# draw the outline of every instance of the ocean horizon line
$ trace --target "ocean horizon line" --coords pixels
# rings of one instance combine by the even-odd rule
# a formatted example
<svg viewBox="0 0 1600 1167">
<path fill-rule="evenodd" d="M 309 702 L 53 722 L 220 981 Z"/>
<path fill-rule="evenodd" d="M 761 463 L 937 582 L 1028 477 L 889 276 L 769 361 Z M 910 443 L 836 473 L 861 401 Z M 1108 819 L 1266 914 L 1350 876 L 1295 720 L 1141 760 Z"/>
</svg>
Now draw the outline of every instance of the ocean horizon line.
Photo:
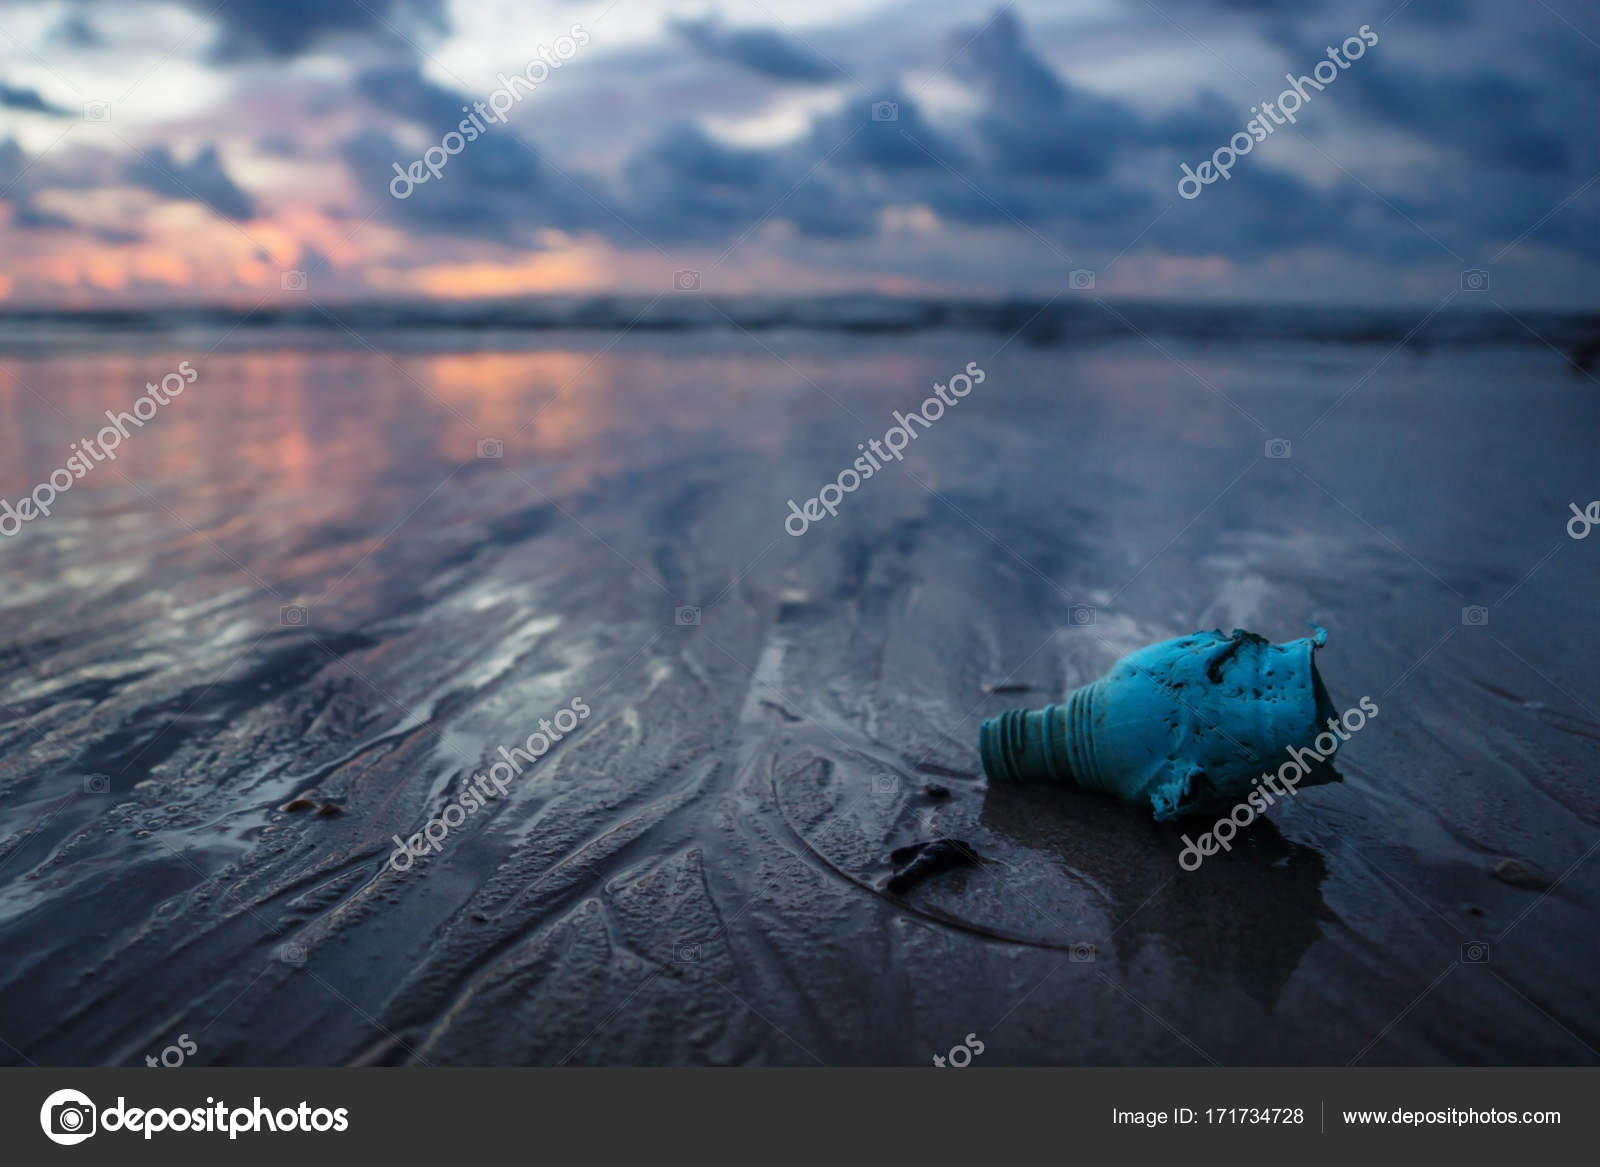
<svg viewBox="0 0 1600 1167">
<path fill-rule="evenodd" d="M 1269 303 L 1201 303 L 1144 299 L 1111 299 L 1076 290 L 1053 297 L 943 298 L 847 294 L 795 296 L 627 293 L 464 301 L 388 299 L 329 303 L 280 301 L 250 308 L 227 304 L 65 307 L 0 307 L 0 351 L 93 347 L 159 339 L 200 330 L 221 329 L 234 347 L 281 343 L 292 334 L 321 345 L 330 337 L 356 343 L 369 334 L 468 334 L 613 333 L 811 332 L 868 335 L 903 335 L 940 331 L 993 333 L 1047 346 L 1146 336 L 1213 341 L 1299 341 L 1342 344 L 1386 343 L 1416 346 L 1548 345 L 1587 370 L 1600 358 L 1600 310 L 1523 310 L 1451 304 L 1442 307 L 1342 306 Z"/>
</svg>

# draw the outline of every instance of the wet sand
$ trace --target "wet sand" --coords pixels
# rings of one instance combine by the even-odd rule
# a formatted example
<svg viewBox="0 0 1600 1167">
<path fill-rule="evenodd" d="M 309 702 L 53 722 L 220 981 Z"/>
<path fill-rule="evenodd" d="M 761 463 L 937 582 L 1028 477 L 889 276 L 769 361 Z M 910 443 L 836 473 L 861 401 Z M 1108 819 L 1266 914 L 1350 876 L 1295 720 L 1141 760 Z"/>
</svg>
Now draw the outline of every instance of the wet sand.
<svg viewBox="0 0 1600 1167">
<path fill-rule="evenodd" d="M 1600 954 L 1600 680 L 1593 663 L 1600 542 L 1567 537 L 1568 504 L 1599 497 L 1600 389 L 1549 349 L 1129 337 L 1047 348 L 979 331 L 848 337 L 777 331 L 755 337 L 542 335 L 532 351 L 204 350 L 212 341 L 125 353 L 0 357 L 0 493 L 15 501 L 150 380 L 192 359 L 201 379 L 0 553 L 0 1064 L 139 1064 L 188 1033 L 201 1064 L 925 1064 L 974 1033 L 985 1045 L 975 1064 L 1568 1064 L 1600 1061 L 1593 965 Z M 987 788 L 975 748 L 981 718 L 1058 699 L 1135 647 L 1202 628 L 1241 626 L 1284 641 L 1311 619 L 1330 630 L 1318 663 L 1338 709 L 1370 695 L 1382 712 L 1339 753 L 1344 783 L 1301 792 L 1192 875 L 1176 863 L 1185 830 L 1073 790 Z M 798 539 L 784 533 L 787 500 L 807 498 L 969 360 L 989 375 L 906 453 Z M 417 833 L 490 764 L 576 698 L 593 714 L 406 872 L 391 870 L 392 836 Z M 985 859 L 894 897 L 882 888 L 894 849 L 942 836 L 965 840 Z M 1510 883 L 1492 870 L 1510 856 L 1533 874 Z"/>
</svg>

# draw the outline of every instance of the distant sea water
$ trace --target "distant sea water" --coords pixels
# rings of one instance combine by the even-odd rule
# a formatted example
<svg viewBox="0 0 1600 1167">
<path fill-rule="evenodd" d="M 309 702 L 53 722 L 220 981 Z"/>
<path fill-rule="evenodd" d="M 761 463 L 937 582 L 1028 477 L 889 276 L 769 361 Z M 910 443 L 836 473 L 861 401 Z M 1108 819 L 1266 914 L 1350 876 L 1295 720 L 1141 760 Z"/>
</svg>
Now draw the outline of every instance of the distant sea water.
<svg viewBox="0 0 1600 1167">
<path fill-rule="evenodd" d="M 856 296 L 727 299 L 695 293 L 553 298 L 486 303 L 357 302 L 314 305 L 279 302 L 251 310 L 218 307 L 88 310 L 0 309 L 0 351 L 161 345 L 177 337 L 225 337 L 224 346 L 243 347 L 277 343 L 342 346 L 357 337 L 387 346 L 541 345 L 550 333 L 640 334 L 746 332 L 760 335 L 783 331 L 888 336 L 943 331 L 986 333 L 1041 345 L 1070 344 L 1124 336 L 1154 336 L 1216 341 L 1301 340 L 1320 343 L 1402 343 L 1418 346 L 1548 345 L 1571 356 L 1582 366 L 1592 366 L 1600 349 L 1600 313 L 1509 311 L 1473 305 L 1474 293 L 1463 292 L 1451 309 L 1179 304 L 1098 299 L 1092 290 L 1074 290 L 1052 298 L 972 301 Z"/>
</svg>

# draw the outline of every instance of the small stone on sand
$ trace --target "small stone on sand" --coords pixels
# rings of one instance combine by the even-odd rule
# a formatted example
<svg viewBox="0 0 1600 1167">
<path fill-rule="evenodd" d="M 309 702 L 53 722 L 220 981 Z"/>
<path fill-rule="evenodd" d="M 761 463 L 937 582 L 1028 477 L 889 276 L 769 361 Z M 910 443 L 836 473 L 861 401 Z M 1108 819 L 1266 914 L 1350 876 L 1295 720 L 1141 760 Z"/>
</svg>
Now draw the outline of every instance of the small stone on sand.
<svg viewBox="0 0 1600 1167">
<path fill-rule="evenodd" d="M 1546 890 L 1550 885 L 1548 880 L 1523 861 L 1513 858 L 1506 858 L 1497 862 L 1491 870 L 1491 874 L 1498 879 L 1512 886 L 1533 890 Z"/>
</svg>

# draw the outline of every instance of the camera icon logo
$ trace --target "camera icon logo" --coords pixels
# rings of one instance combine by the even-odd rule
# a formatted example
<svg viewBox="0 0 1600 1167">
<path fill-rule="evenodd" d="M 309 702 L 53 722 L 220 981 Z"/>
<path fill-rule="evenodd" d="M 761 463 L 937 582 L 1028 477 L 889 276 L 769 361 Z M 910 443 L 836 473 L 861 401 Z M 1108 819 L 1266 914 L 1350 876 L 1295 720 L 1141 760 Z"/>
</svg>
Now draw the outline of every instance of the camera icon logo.
<svg viewBox="0 0 1600 1167">
<path fill-rule="evenodd" d="M 85 103 L 83 111 L 83 120 L 93 122 L 108 122 L 112 120 L 112 108 L 111 103 L 104 101 L 90 101 Z"/>
<path fill-rule="evenodd" d="M 477 457 L 481 460 L 493 460 L 502 458 L 504 449 L 503 440 L 491 438 L 478 440 L 477 447 Z"/>
<path fill-rule="evenodd" d="M 95 1104 L 83 1093 L 70 1089 L 61 1089 L 50 1094 L 41 1107 L 40 1120 L 44 1133 L 51 1141 L 61 1145 L 75 1145 L 94 1135 L 97 1129 L 97 1110 Z"/>
<path fill-rule="evenodd" d="M 1289 439 L 1276 438 L 1265 441 L 1265 455 L 1268 459 L 1285 460 L 1291 458 L 1292 445 Z"/>
<path fill-rule="evenodd" d="M 86 776 L 83 781 L 83 792 L 87 795 L 105 795 L 111 793 L 111 785 L 110 776 L 103 774 L 91 774 Z"/>
<path fill-rule="evenodd" d="M 1490 952 L 1488 943 L 1478 941 L 1465 942 L 1461 947 L 1461 962 L 1465 964 L 1483 964 L 1489 962 Z"/>
<path fill-rule="evenodd" d="M 898 776 L 890 774 L 879 774 L 872 777 L 872 790 L 875 795 L 895 795 L 900 789 L 900 780 Z"/>
<path fill-rule="evenodd" d="M 701 608 L 694 606 L 681 606 L 675 609 L 675 622 L 678 626 L 687 627 L 699 626 L 701 622 Z"/>
<path fill-rule="evenodd" d="M 681 270 L 674 273 L 673 280 L 673 286 L 676 291 L 700 291 L 702 286 L 701 272 L 693 270 Z"/>
<path fill-rule="evenodd" d="M 1069 607 L 1069 623 L 1073 626 L 1090 626 L 1096 624 L 1097 610 L 1093 605 L 1076 604 Z"/>
<path fill-rule="evenodd" d="M 1486 292 L 1490 290 L 1491 284 L 1490 273 L 1482 269 L 1465 269 L 1460 276 L 1460 289 L 1465 292 Z"/>
<path fill-rule="evenodd" d="M 1068 280 L 1070 288 L 1074 290 L 1093 290 L 1096 285 L 1096 273 L 1088 269 L 1074 269 L 1069 274 Z"/>
<path fill-rule="evenodd" d="M 1086 942 L 1073 943 L 1069 950 L 1069 961 L 1077 963 L 1095 963 L 1097 958 L 1097 949 L 1095 944 Z"/>
<path fill-rule="evenodd" d="M 698 943 L 681 943 L 676 946 L 674 960 L 679 963 L 699 963 L 702 959 L 702 946 Z"/>
<path fill-rule="evenodd" d="M 1461 611 L 1462 624 L 1466 626 L 1486 626 L 1489 622 L 1489 610 L 1485 607 L 1480 605 L 1464 606 Z"/>
<path fill-rule="evenodd" d="M 888 101 L 879 101 L 872 104 L 871 113 L 872 120 L 878 122 L 890 122 L 899 120 L 899 103 Z"/>
<path fill-rule="evenodd" d="M 307 289 L 307 276 L 305 272 L 300 270 L 292 270 L 281 273 L 281 286 L 283 291 L 302 292 Z"/>
<path fill-rule="evenodd" d="M 303 606 L 284 606 L 280 612 L 280 624 L 285 627 L 302 627 L 308 624 L 308 609 Z"/>
<path fill-rule="evenodd" d="M 275 953 L 277 959 L 283 963 L 296 965 L 305 964 L 307 952 L 304 946 L 296 942 L 289 942 L 278 946 Z"/>
</svg>

